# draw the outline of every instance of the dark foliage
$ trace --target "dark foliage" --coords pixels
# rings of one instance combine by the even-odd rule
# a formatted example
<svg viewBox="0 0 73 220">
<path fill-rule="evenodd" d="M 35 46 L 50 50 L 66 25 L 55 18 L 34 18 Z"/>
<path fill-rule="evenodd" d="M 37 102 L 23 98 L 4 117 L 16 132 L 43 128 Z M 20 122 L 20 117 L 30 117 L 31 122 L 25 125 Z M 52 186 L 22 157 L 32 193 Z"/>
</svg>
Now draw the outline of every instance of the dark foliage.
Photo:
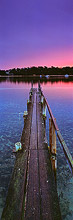
<svg viewBox="0 0 73 220">
<path fill-rule="evenodd" d="M 7 75 L 11 75 L 15 76 L 16 75 L 21 76 L 19 75 L 26 76 L 40 76 L 40 75 L 44 77 L 44 76 L 48 75 L 52 76 L 51 75 L 55 76 L 58 75 L 56 76 L 62 75 L 66 75 L 64 74 L 72 75 L 73 77 L 73 67 L 62 67 L 64 68 L 53 67 L 53 66 L 49 68 L 45 66 L 44 67 L 40 66 L 37 67 L 33 66 L 34 67 L 22 68 L 21 69 L 19 68 L 15 69 L 15 68 L 8 70 L 4 71 L 6 70 L 0 70 L 0 75 L 2 76 Z"/>
</svg>

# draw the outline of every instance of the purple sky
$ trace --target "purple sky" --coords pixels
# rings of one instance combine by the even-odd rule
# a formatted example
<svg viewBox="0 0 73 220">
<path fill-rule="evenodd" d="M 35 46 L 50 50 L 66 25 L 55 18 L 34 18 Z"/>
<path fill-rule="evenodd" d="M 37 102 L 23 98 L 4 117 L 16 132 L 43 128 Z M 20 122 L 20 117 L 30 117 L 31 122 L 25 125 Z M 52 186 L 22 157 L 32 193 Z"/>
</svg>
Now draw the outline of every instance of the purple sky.
<svg viewBox="0 0 73 220">
<path fill-rule="evenodd" d="M 0 0 L 0 69 L 6 69 L 15 67 L 36 66 L 40 65 L 45 66 L 43 65 L 52 66 L 63 66 L 68 65 L 72 66 L 73 64 L 73 0 Z"/>
</svg>

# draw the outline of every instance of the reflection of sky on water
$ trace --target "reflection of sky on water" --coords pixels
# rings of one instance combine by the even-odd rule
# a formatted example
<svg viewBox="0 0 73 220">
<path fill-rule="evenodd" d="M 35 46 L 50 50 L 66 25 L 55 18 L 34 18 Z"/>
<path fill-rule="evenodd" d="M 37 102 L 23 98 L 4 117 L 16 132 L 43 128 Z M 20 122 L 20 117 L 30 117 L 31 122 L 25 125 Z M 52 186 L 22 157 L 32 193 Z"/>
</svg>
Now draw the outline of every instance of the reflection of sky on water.
<svg viewBox="0 0 73 220">
<path fill-rule="evenodd" d="M 13 158 L 12 150 L 14 146 L 15 142 L 20 141 L 21 136 L 23 127 L 23 113 L 27 108 L 27 102 L 30 86 L 31 88 L 31 85 L 25 84 L 19 83 L 21 84 L 15 83 L 17 84 L 9 83 L 1 83 L 0 86 L 0 169 L 1 167 L 0 172 L 0 212 L 2 212 L 2 208 L 3 208 L 6 196 L 11 175 L 14 164 L 15 158 Z"/>
<path fill-rule="evenodd" d="M 42 84 L 42 88 L 50 106 L 52 110 L 53 114 L 56 119 L 58 126 L 65 141 L 73 157 L 73 83 L 67 83 L 59 82 L 61 83 L 57 83 L 51 84 L 52 83 L 47 83 L 47 85 Z M 64 220 L 72 220 L 73 218 L 73 178 L 68 165 L 61 146 L 58 140 L 57 141 L 57 167 L 58 165 L 57 172 L 57 183 L 59 199 L 61 207 L 62 215 Z M 49 120 L 48 111 L 47 114 L 47 126 L 46 124 L 47 130 L 47 136 L 48 134 L 49 124 Z"/>
<path fill-rule="evenodd" d="M 43 83 L 42 88 L 43 90 L 45 95 L 52 110 L 53 114 L 56 119 L 58 126 L 66 142 L 68 147 L 69 147 L 70 151 L 72 154 L 73 155 L 72 145 L 73 137 L 73 83 L 69 82 L 71 83 L 58 82 L 60 83 L 53 83 L 55 84 L 47 83 L 47 85 L 44 85 Z"/>
<path fill-rule="evenodd" d="M 12 171 L 14 164 L 15 158 L 13 158 L 12 151 L 15 142 L 20 141 L 21 136 L 23 127 L 23 113 L 25 109 L 26 111 L 26 106 L 30 88 L 31 88 L 31 84 L 25 83 L 18 83 L 14 84 L 13 82 L 5 82 L 0 84 L 0 169 L 0 203 L 0 212 L 2 212 L 2 208 L 3 208 L 8 188 L 8 186 L 12 172 Z M 64 138 L 69 149 L 73 156 L 72 144 L 73 142 L 73 83 L 66 83 L 62 82 L 56 83 L 51 84 L 49 81 L 47 84 L 42 83 L 42 88 L 50 106 L 55 117 L 59 128 L 62 134 L 63 138 Z M 73 179 L 67 163 L 62 149 L 60 145 L 58 139 L 57 142 L 57 160 L 58 165 L 57 174 L 57 180 L 58 192 L 62 211 L 64 220 L 72 220 L 73 216 Z M 47 134 L 48 132 L 48 124 L 49 120 L 48 113 L 47 114 Z M 37 86 L 36 84 L 35 87 Z"/>
</svg>

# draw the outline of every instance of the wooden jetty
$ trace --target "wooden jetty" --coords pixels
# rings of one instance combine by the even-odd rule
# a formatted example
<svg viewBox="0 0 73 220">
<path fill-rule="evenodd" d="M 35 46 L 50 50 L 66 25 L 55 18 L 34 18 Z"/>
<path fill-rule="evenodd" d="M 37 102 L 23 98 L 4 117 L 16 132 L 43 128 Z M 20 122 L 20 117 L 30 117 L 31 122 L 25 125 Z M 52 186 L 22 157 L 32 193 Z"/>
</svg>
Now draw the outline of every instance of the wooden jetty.
<svg viewBox="0 0 73 220">
<path fill-rule="evenodd" d="M 47 100 L 44 95 L 42 89 L 41 91 L 40 83 L 39 86 L 39 90 L 41 94 L 41 100 L 43 100 L 43 104 L 44 114 L 46 111 L 45 112 L 46 107 L 48 108 L 48 112 L 49 112 L 51 118 L 49 120 L 49 135 L 50 151 L 52 153 L 56 153 L 56 134 L 60 142 L 63 149 L 64 153 L 66 157 L 67 162 L 68 161 L 72 174 L 73 172 L 73 159 L 65 142 L 61 134 L 57 124 L 56 121 L 56 120 L 53 115 L 50 107 L 47 101 Z"/>
<path fill-rule="evenodd" d="M 45 131 L 45 110 L 46 106 L 47 105 L 43 104 L 43 115 L 42 112 L 42 93 L 40 88 L 39 86 L 39 90 L 31 88 L 29 95 L 29 99 L 27 103 L 27 109 L 28 113 L 24 118 L 24 126 L 21 139 L 22 146 L 22 150 L 17 152 L 16 155 L 15 165 L 9 187 L 6 201 L 4 209 L 2 215 L 2 220 L 58 220 L 62 219 L 59 204 L 57 192 L 55 179 L 54 174 L 51 163 L 50 150 L 49 152 Z M 55 128 L 53 128 L 53 139 L 54 145 L 52 154 L 55 155 L 56 153 L 56 139 L 54 131 Z M 50 144 L 52 144 L 52 140 L 51 138 L 52 134 L 51 124 L 52 122 L 50 120 Z M 53 118 L 55 125 L 56 127 L 56 120 Z M 54 166 L 53 165 L 55 171 L 55 165 Z M 54 159 L 54 164 L 55 164 L 55 160 Z M 59 136 L 59 131 L 58 134 Z"/>
</svg>

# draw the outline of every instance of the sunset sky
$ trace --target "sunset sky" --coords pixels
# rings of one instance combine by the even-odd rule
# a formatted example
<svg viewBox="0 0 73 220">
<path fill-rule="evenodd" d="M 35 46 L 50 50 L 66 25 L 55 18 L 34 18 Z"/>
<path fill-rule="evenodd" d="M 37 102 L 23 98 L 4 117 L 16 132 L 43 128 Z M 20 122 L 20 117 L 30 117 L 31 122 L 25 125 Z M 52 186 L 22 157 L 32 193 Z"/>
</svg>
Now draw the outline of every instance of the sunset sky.
<svg viewBox="0 0 73 220">
<path fill-rule="evenodd" d="M 5 69 L 21 67 L 40 66 L 61 66 L 59 67 L 66 66 L 73 66 L 73 0 L 0 0 L 0 69 Z"/>
</svg>

